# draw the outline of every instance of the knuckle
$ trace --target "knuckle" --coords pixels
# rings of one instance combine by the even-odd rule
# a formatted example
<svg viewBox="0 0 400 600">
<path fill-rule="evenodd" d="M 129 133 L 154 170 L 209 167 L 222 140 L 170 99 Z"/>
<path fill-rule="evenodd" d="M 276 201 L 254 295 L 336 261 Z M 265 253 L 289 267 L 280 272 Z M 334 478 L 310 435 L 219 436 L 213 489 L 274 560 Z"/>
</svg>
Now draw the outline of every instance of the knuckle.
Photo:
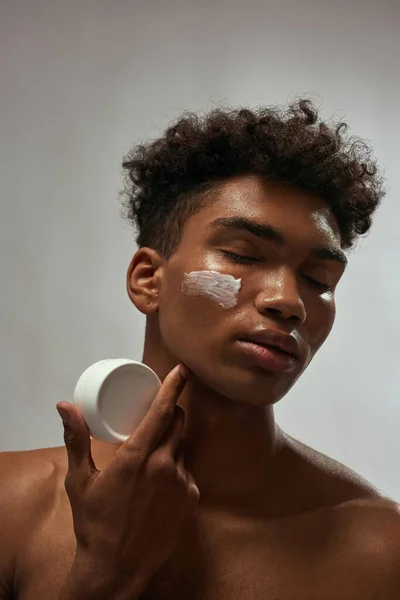
<svg viewBox="0 0 400 600">
<path fill-rule="evenodd" d="M 185 476 L 178 470 L 176 480 L 179 491 L 185 497 L 186 493 L 187 484 Z"/>
<path fill-rule="evenodd" d="M 79 434 L 78 434 L 73 430 L 66 428 L 64 430 L 64 441 L 66 446 L 70 446 L 76 443 L 76 442 L 79 438 Z"/>
<path fill-rule="evenodd" d="M 190 481 L 188 485 L 186 487 L 186 494 L 189 500 L 190 500 L 195 504 L 199 501 L 200 497 L 200 494 L 199 489 L 196 484 L 193 483 L 193 481 Z"/>
<path fill-rule="evenodd" d="M 151 473 L 156 477 L 166 478 L 170 478 L 176 475 L 176 466 L 171 457 L 169 457 L 165 454 L 159 453 L 155 455 L 151 465 Z"/>
<path fill-rule="evenodd" d="M 75 492 L 76 490 L 76 486 L 75 479 L 72 474 L 68 472 L 65 478 L 64 482 L 64 486 L 68 496 L 72 496 Z"/>
<path fill-rule="evenodd" d="M 164 405 L 156 405 L 154 408 L 155 413 L 157 420 L 161 421 L 163 423 L 167 423 L 173 418 L 174 414 L 174 410 Z"/>
<path fill-rule="evenodd" d="M 146 459 L 145 454 L 142 448 L 138 444 L 137 440 L 133 437 L 127 439 L 124 443 L 124 447 L 121 451 L 121 458 L 124 463 L 131 468 L 140 467 L 144 463 Z"/>
</svg>

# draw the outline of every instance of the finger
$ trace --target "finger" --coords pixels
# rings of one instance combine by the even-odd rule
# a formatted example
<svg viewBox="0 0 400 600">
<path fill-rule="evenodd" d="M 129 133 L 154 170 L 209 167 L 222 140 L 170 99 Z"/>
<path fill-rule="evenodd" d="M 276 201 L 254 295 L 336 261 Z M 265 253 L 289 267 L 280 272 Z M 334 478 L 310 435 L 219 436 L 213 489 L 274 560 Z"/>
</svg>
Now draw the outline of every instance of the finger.
<svg viewBox="0 0 400 600">
<path fill-rule="evenodd" d="M 176 466 L 178 471 L 186 482 L 187 478 L 187 476 L 185 466 L 185 458 L 184 449 L 181 443 L 180 443 L 176 452 L 175 456 L 175 460 Z"/>
<path fill-rule="evenodd" d="M 63 421 L 64 429 L 64 440 L 67 452 L 68 460 L 68 476 L 69 484 L 73 484 L 80 487 L 85 484 L 96 469 L 91 452 L 91 447 L 89 430 L 83 417 L 79 410 L 73 404 L 66 402 L 57 403 L 57 409 Z"/>
<path fill-rule="evenodd" d="M 187 484 L 188 490 L 189 488 L 192 495 L 193 493 L 193 497 L 196 502 L 198 502 L 200 498 L 200 491 L 195 480 L 193 475 L 190 471 L 186 470 Z"/>
<path fill-rule="evenodd" d="M 173 419 L 167 429 L 157 449 L 162 448 L 164 452 L 168 453 L 173 459 L 175 461 L 178 448 L 181 440 L 181 436 L 183 431 L 184 425 L 184 412 L 182 408 L 176 405 Z"/>
<path fill-rule="evenodd" d="M 180 365 L 177 365 L 166 377 L 157 395 L 153 401 L 148 411 L 136 430 L 119 449 L 117 453 L 124 455 L 126 451 L 134 450 L 139 452 L 143 458 L 148 457 L 160 442 L 174 416 L 174 411 L 178 400 L 186 382 L 186 378 L 180 369 Z"/>
</svg>

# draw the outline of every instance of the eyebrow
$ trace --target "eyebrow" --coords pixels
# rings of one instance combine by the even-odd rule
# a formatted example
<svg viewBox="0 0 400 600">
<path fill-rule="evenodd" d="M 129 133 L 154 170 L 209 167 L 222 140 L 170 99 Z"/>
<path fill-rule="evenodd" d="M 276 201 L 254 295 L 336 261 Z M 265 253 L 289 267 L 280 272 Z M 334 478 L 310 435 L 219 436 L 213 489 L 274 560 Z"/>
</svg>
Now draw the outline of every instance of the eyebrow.
<svg viewBox="0 0 400 600">
<path fill-rule="evenodd" d="M 215 230 L 221 227 L 246 231 L 260 238 L 271 241 L 281 247 L 285 247 L 287 243 L 285 236 L 280 230 L 269 224 L 265 224 L 249 219 L 241 217 L 224 217 L 216 219 L 209 224 L 208 227 Z M 314 257 L 325 260 L 337 261 L 346 267 L 348 262 L 346 256 L 342 250 L 335 246 L 328 244 L 312 248 L 311 253 Z"/>
</svg>

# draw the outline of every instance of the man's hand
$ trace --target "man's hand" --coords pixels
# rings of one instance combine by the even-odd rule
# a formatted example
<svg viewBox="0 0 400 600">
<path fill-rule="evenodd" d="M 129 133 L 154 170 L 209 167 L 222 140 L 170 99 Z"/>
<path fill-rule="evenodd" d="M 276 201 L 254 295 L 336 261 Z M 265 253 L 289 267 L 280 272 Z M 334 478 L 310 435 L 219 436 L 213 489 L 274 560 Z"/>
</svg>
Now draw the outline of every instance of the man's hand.
<svg viewBox="0 0 400 600">
<path fill-rule="evenodd" d="M 96 582 L 92 597 L 126 598 L 139 597 L 153 575 L 171 554 L 179 539 L 182 525 L 193 514 L 199 499 L 199 491 L 191 474 L 184 468 L 184 458 L 179 448 L 184 421 L 184 411 L 176 404 L 186 381 L 179 365 L 168 374 L 144 419 L 136 430 L 119 449 L 105 470 L 98 472 L 92 458 L 89 431 L 79 410 L 70 403 L 60 403 L 56 406 L 63 419 L 65 430 L 64 438 L 68 456 L 68 469 L 65 484 L 72 510 L 77 547 L 75 561 L 62 598 L 70 598 L 84 582 Z"/>
</svg>

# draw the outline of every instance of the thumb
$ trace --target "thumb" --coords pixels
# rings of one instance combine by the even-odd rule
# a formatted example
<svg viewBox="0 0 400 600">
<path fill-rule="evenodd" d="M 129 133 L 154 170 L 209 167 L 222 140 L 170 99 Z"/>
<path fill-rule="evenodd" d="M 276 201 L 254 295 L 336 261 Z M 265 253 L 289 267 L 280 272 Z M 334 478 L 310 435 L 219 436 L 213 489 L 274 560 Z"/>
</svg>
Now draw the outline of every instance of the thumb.
<svg viewBox="0 0 400 600">
<path fill-rule="evenodd" d="M 91 452 L 91 446 L 89 429 L 80 411 L 73 405 L 67 402 L 61 402 L 56 405 L 57 410 L 62 419 L 64 427 L 64 440 L 67 452 L 68 460 L 68 480 L 79 486 L 84 485 L 96 469 Z"/>
</svg>

